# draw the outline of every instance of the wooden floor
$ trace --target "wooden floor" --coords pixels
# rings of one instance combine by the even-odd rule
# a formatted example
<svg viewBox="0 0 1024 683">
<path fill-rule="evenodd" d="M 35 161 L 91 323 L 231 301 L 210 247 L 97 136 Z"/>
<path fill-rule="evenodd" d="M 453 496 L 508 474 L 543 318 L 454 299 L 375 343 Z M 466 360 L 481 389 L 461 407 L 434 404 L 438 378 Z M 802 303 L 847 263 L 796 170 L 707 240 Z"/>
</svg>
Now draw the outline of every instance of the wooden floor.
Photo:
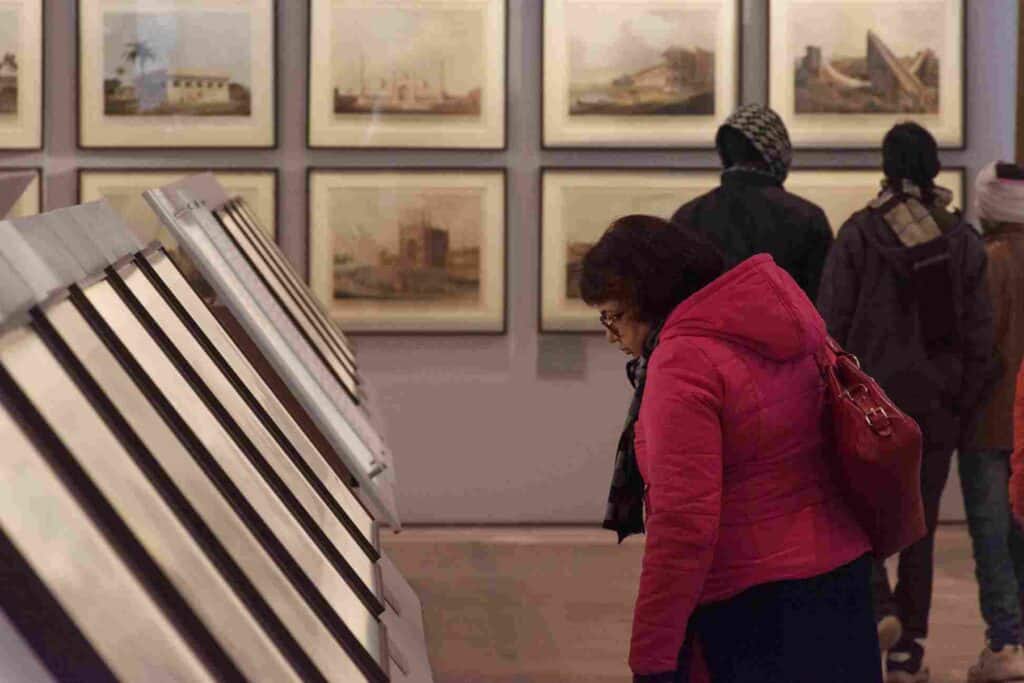
<svg viewBox="0 0 1024 683">
<path fill-rule="evenodd" d="M 384 548 L 417 591 L 423 603 L 425 626 L 436 683 L 617 683 L 630 680 L 626 663 L 632 607 L 636 592 L 643 539 L 634 537 L 618 547 L 611 532 L 595 529 L 547 528 L 410 528 L 397 535 L 384 535 Z M 933 683 L 961 683 L 983 645 L 983 628 L 977 605 L 977 590 L 966 529 L 950 525 L 939 530 L 932 632 L 927 645 Z"/>
</svg>

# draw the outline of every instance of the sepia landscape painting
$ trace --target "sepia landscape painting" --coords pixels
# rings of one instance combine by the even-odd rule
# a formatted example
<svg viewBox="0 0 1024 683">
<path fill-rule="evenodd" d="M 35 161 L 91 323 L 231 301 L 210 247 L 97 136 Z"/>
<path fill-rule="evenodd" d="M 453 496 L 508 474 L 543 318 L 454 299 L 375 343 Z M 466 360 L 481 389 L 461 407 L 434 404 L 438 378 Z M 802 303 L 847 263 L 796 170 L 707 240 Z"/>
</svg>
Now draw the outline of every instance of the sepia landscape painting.
<svg viewBox="0 0 1024 683">
<path fill-rule="evenodd" d="M 627 116 L 635 115 L 708 116 L 715 114 L 715 67 L 719 14 L 715 8 L 704 5 L 633 3 L 602 4 L 599 8 L 588 2 L 573 2 L 565 6 L 569 64 L 568 103 L 570 116 L 604 115 Z"/>
<path fill-rule="evenodd" d="M 151 116 L 244 117 L 252 114 L 251 73 L 251 30 L 248 13 L 205 11 L 150 12 L 109 11 L 103 14 L 103 113 L 108 116 Z"/>
<path fill-rule="evenodd" d="M 7 117 L 16 117 L 18 113 L 19 73 L 19 31 L 20 25 L 19 12 L 17 8 L 0 6 L 0 119 Z"/>
<path fill-rule="evenodd" d="M 178 267 L 190 273 L 193 267 L 181 250 L 176 240 L 142 196 L 143 191 L 175 182 L 199 171 L 148 171 L 144 170 L 118 171 L 82 170 L 79 174 L 79 201 L 83 203 L 105 198 L 122 217 L 140 242 L 145 245 L 158 240 Z M 270 171 L 215 172 L 216 177 L 229 196 L 241 196 L 255 213 L 261 225 L 273 239 L 275 234 L 276 200 L 276 174 Z"/>
<path fill-rule="evenodd" d="M 592 312 L 582 301 L 580 293 L 580 278 L 583 258 L 614 219 L 631 214 L 647 214 L 669 219 L 682 204 L 716 187 L 718 183 L 718 174 L 693 171 L 611 171 L 546 170 L 543 179 L 542 254 L 542 331 L 596 331 L 600 329 Z"/>
<path fill-rule="evenodd" d="M 311 288 L 325 304 L 332 318 L 351 332 L 501 332 L 504 328 L 504 175 L 499 171 L 454 171 L 369 172 L 318 170 L 310 174 L 310 215 L 309 268 Z"/>
<path fill-rule="evenodd" d="M 331 15 L 332 25 L 333 111 L 336 116 L 359 114 L 480 117 L 486 65 L 484 57 L 485 15 L 483 7 L 443 6 L 431 7 L 354 5 L 334 7 Z"/>
<path fill-rule="evenodd" d="M 795 110 L 798 114 L 821 113 L 855 114 L 878 113 L 935 114 L 939 111 L 940 66 L 944 57 L 944 16 L 933 7 L 912 3 L 862 6 L 824 2 L 803 5 L 791 15 L 790 35 L 800 43 L 800 53 L 794 64 Z"/>
<path fill-rule="evenodd" d="M 481 271 L 480 250 L 483 190 L 475 188 L 429 188 L 413 189 L 340 188 L 331 191 L 331 229 L 333 241 L 333 296 L 336 302 L 351 299 L 416 302 L 439 304 L 479 301 Z"/>
</svg>

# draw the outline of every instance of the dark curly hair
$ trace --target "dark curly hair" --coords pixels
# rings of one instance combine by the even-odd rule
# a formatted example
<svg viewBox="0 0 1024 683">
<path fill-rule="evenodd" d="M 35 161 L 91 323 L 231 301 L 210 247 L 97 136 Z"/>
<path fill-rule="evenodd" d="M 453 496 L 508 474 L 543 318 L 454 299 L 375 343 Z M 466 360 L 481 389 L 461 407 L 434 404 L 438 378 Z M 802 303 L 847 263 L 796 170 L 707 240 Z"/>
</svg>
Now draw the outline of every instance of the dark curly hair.
<svg viewBox="0 0 1024 683">
<path fill-rule="evenodd" d="M 723 274 L 726 269 L 725 259 L 712 243 L 691 228 L 674 224 L 657 217 L 645 215 L 629 215 L 615 220 L 583 259 L 580 286 L 583 299 L 589 306 L 611 300 L 621 301 L 632 308 L 638 319 L 651 324 L 664 320 L 679 303 Z"/>
</svg>

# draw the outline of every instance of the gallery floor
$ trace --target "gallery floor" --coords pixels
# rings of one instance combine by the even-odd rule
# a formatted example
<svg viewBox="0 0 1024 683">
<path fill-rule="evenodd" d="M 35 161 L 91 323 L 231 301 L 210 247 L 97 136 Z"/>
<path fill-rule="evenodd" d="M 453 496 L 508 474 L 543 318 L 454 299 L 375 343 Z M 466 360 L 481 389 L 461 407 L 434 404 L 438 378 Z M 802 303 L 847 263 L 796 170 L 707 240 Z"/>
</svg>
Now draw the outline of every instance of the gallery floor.
<svg viewBox="0 0 1024 683">
<path fill-rule="evenodd" d="M 415 588 L 422 601 L 430 655 L 437 683 L 615 683 L 629 680 L 626 661 L 632 604 L 638 579 L 642 539 L 634 538 L 617 547 L 610 532 L 587 528 L 420 528 L 383 535 L 383 546 Z M 982 646 L 983 630 L 978 610 L 969 540 L 964 526 L 951 525 L 940 528 L 937 544 L 937 566 L 932 635 L 927 643 L 933 683 L 961 683 Z"/>
</svg>

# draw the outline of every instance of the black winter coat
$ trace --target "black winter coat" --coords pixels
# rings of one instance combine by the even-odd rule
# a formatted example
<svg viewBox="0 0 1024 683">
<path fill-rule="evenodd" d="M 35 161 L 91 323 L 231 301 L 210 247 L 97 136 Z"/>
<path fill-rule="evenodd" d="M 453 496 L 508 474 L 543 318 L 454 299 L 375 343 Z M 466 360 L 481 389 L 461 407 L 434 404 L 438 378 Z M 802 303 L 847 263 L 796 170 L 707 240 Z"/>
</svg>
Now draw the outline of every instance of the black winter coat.
<svg viewBox="0 0 1024 683">
<path fill-rule="evenodd" d="M 992 312 L 985 276 L 987 258 L 980 235 L 956 213 L 932 210 L 949 250 L 953 298 L 948 304 L 957 333 L 957 343 L 938 349 L 926 347 L 919 322 L 917 296 L 909 280 L 912 263 L 908 252 L 879 213 L 867 208 L 855 213 L 841 228 L 827 260 L 817 303 L 831 336 L 860 359 L 863 369 L 875 378 L 894 402 L 921 424 L 927 443 L 940 447 L 954 447 L 961 444 L 998 368 L 994 363 Z"/>
<path fill-rule="evenodd" d="M 827 217 L 818 206 L 785 190 L 778 181 L 766 175 L 751 171 L 736 170 L 723 173 L 720 187 L 687 203 L 677 210 L 672 219 L 675 223 L 692 227 L 709 237 L 725 254 L 731 267 L 758 253 L 769 253 L 778 265 L 788 272 L 811 299 L 815 300 L 825 260 L 834 238 Z"/>
</svg>

